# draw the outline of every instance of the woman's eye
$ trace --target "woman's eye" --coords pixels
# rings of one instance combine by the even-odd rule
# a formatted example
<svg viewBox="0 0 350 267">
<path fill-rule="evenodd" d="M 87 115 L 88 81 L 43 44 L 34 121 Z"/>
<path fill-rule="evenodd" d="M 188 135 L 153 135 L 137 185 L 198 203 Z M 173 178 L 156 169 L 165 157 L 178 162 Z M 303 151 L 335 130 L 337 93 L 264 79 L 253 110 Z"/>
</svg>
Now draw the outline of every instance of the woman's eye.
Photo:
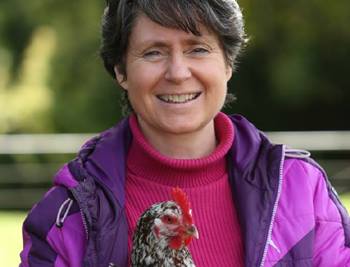
<svg viewBox="0 0 350 267">
<path fill-rule="evenodd" d="M 209 53 L 209 50 L 205 48 L 201 47 L 199 47 L 192 49 L 192 51 L 190 52 L 197 54 L 204 54 Z"/>
<path fill-rule="evenodd" d="M 155 58 L 161 56 L 161 52 L 156 50 L 151 50 L 153 51 L 149 51 L 143 54 L 143 57 L 148 58 Z"/>
</svg>

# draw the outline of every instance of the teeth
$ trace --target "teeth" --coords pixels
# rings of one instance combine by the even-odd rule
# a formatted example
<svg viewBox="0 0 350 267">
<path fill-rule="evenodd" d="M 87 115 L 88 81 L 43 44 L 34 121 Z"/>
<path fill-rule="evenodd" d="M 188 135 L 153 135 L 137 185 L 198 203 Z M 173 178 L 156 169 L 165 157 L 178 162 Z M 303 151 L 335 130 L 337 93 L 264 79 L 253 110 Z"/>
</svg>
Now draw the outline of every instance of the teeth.
<svg viewBox="0 0 350 267">
<path fill-rule="evenodd" d="M 191 94 L 173 95 L 161 95 L 157 97 L 160 98 L 160 99 L 169 103 L 184 103 L 194 99 L 198 94 L 197 93 L 193 93 Z"/>
</svg>

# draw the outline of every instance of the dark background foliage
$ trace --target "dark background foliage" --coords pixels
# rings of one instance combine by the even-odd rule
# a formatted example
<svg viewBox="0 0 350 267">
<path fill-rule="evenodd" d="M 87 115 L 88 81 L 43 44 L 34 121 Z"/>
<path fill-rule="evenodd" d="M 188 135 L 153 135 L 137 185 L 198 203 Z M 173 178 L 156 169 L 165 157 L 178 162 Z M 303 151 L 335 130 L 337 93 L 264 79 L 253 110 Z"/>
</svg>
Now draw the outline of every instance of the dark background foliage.
<svg viewBox="0 0 350 267">
<path fill-rule="evenodd" d="M 0 117 L 0 124 L 6 125 L 1 131 L 7 133 L 38 132 L 98 132 L 116 123 L 121 117 L 119 102 L 120 90 L 104 70 L 98 55 L 100 28 L 99 24 L 105 1 L 21 0 L 1 0 L 0 5 L 0 66 L 0 103 L 0 113 L 5 109 L 9 115 Z M 348 0 L 327 1 L 277 0 L 262 1 L 240 0 L 246 20 L 246 28 L 250 41 L 239 61 L 239 67 L 229 84 L 230 90 L 239 99 L 224 111 L 230 113 L 240 113 L 245 115 L 259 127 L 266 130 L 350 130 L 350 104 L 348 61 L 350 57 L 350 4 Z M 10 98 L 19 99 L 20 94 L 16 94 L 28 48 L 35 33 L 40 27 L 46 27 L 55 35 L 55 48 L 49 60 L 49 72 L 44 86 L 50 93 L 51 101 L 49 107 L 36 113 L 28 108 L 30 115 L 25 118 L 30 123 L 25 123 L 11 111 Z M 30 102 L 41 106 L 40 98 L 32 100 L 22 99 L 24 108 Z M 21 85 L 28 91 L 34 89 L 25 83 Z M 6 84 L 1 81 L 5 74 L 7 78 Z M 37 60 L 34 56 L 31 61 Z"/>
</svg>

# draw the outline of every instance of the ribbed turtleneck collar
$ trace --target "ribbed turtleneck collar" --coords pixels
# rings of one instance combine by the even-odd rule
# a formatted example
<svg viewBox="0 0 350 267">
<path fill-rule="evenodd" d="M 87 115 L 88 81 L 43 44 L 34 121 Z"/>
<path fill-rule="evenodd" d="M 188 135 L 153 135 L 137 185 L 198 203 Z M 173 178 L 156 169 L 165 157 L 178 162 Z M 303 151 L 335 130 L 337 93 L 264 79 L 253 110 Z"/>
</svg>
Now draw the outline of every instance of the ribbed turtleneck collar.
<svg viewBox="0 0 350 267">
<path fill-rule="evenodd" d="M 153 148 L 145 138 L 138 124 L 136 116 L 132 115 L 129 120 L 133 138 L 127 161 L 128 174 L 133 175 L 158 183 L 170 186 L 179 186 L 183 188 L 194 187 L 208 184 L 222 177 L 226 172 L 226 163 L 225 156 L 232 145 L 234 137 L 234 129 L 231 120 L 223 113 L 219 113 L 214 120 L 215 133 L 218 144 L 215 150 L 209 155 L 205 157 L 197 159 L 176 159 L 165 156 L 161 154 L 154 148 Z"/>
</svg>

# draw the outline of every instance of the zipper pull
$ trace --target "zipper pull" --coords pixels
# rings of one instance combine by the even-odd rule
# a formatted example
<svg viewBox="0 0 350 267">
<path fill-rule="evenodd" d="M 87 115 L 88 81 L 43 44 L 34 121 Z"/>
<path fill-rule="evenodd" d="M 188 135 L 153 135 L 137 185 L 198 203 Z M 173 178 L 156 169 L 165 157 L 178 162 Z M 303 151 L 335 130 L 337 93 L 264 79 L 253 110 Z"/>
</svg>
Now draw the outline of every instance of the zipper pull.
<svg viewBox="0 0 350 267">
<path fill-rule="evenodd" d="M 272 239 L 270 237 L 268 244 L 272 247 L 279 253 L 281 253 L 280 249 L 279 249 Z"/>
<path fill-rule="evenodd" d="M 68 214 L 73 203 L 73 200 L 69 198 L 62 203 L 59 209 L 56 219 L 56 226 L 60 228 L 62 227 L 65 220 L 68 215 Z"/>
</svg>

